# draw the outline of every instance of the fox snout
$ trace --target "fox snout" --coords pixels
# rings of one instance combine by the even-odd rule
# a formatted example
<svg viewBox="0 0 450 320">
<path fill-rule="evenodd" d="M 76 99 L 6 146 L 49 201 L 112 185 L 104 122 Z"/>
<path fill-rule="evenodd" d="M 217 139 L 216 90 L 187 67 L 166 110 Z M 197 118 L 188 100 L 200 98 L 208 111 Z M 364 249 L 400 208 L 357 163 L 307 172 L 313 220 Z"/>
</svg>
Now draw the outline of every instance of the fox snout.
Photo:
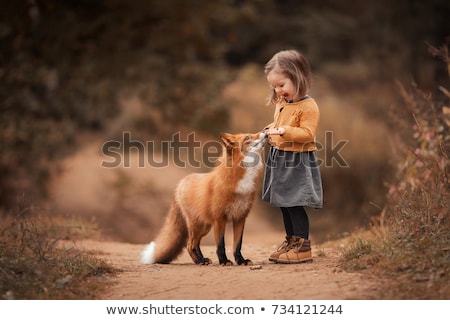
<svg viewBox="0 0 450 320">
<path fill-rule="evenodd" d="M 252 148 L 261 148 L 265 145 L 268 140 L 268 136 L 266 133 L 262 132 L 258 135 L 257 139 L 252 142 L 251 145 Z"/>
</svg>

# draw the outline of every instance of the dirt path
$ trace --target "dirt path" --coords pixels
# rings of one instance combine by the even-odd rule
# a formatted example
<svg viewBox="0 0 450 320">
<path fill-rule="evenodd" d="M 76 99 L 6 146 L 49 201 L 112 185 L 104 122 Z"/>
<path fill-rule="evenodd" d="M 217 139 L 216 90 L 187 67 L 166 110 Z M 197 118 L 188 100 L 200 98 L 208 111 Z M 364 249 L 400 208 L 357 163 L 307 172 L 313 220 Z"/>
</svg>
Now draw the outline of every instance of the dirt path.
<svg viewBox="0 0 450 320">
<path fill-rule="evenodd" d="M 166 265 L 144 265 L 139 262 L 139 255 L 144 246 L 117 242 L 84 241 L 78 244 L 81 248 L 98 251 L 100 257 L 107 260 L 114 266 L 122 270 L 113 280 L 114 284 L 110 288 L 101 298 L 115 300 L 125 299 L 138 300 L 150 299 L 155 300 L 229 300 L 266 299 L 289 300 L 293 299 L 330 300 L 365 299 L 377 289 L 376 281 L 357 273 L 346 273 L 337 266 L 339 249 L 331 247 L 322 248 L 313 246 L 313 263 L 290 265 L 281 265 L 268 262 L 267 258 L 273 248 L 274 238 L 279 242 L 280 234 L 264 235 L 264 239 L 247 239 L 248 244 L 243 246 L 243 253 L 246 258 L 251 258 L 257 268 L 246 266 L 236 266 L 226 267 L 218 265 L 214 245 L 203 246 L 204 256 L 212 258 L 214 264 L 207 266 L 196 266 L 185 252 L 174 263 Z"/>
<path fill-rule="evenodd" d="M 338 266 L 339 242 L 321 247 L 312 238 L 314 263 L 294 265 L 281 265 L 269 263 L 267 258 L 284 237 L 279 228 L 269 223 L 262 213 L 266 210 L 262 201 L 256 201 L 247 221 L 242 252 L 245 258 L 251 259 L 258 268 L 243 266 L 225 267 L 218 265 L 211 234 L 202 241 L 202 252 L 215 263 L 208 266 L 195 266 L 187 253 L 183 253 L 179 259 L 168 265 L 144 265 L 139 262 L 140 252 L 155 234 L 170 204 L 176 184 L 190 170 L 172 165 L 164 167 L 138 166 L 137 155 L 131 154 L 131 167 L 103 168 L 101 163 L 112 160 L 100 152 L 106 138 L 86 139 L 86 145 L 64 161 L 63 170 L 52 183 L 51 194 L 53 210 L 94 220 L 105 233 L 124 242 L 114 242 L 86 240 L 76 244 L 80 247 L 98 252 L 99 256 L 123 271 L 113 279 L 113 284 L 100 299 L 159 299 L 168 300 L 182 299 L 219 300 L 242 299 L 367 299 L 378 287 L 378 279 L 369 279 L 361 274 L 343 272 Z M 249 111 L 248 101 L 265 101 L 265 82 L 253 88 L 253 79 L 243 86 L 230 86 L 227 95 L 244 98 L 235 109 L 240 112 L 234 114 L 232 130 L 253 130 L 266 123 L 262 119 L 270 119 L 272 111 L 268 108 L 264 117 L 245 116 L 241 112 L 256 113 L 256 109 Z M 125 103 L 123 117 L 140 110 L 139 101 L 132 100 Z M 253 121 L 246 123 L 243 119 L 259 119 L 257 123 Z M 256 97 L 249 99 L 249 92 Z M 153 154 L 158 160 L 161 155 Z"/>
</svg>

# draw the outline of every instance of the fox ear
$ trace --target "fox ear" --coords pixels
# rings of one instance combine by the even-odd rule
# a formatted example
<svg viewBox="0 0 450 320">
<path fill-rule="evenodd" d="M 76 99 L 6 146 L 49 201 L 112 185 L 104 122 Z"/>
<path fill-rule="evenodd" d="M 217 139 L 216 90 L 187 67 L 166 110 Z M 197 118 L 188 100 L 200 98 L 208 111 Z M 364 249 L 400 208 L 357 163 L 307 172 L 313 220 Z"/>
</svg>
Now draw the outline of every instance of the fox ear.
<svg viewBox="0 0 450 320">
<path fill-rule="evenodd" d="M 234 144 L 234 142 L 231 138 L 232 135 L 228 133 L 222 133 L 220 136 L 220 137 L 222 141 L 225 146 L 225 147 L 229 148 L 233 146 Z"/>
</svg>

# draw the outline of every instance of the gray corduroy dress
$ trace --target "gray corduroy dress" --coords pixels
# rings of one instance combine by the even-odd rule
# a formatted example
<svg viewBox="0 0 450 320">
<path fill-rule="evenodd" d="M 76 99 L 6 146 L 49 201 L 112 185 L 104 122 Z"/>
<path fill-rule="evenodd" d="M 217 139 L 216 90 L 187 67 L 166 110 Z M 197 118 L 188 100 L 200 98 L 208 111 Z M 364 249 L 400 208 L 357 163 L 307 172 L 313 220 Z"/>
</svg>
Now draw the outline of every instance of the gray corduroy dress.
<svg viewBox="0 0 450 320">
<path fill-rule="evenodd" d="M 323 193 L 321 176 L 316 151 L 296 152 L 280 150 L 271 145 L 267 159 L 262 194 L 262 199 L 274 206 L 281 207 L 308 206 L 314 208 L 322 208 L 323 204 Z"/>
</svg>

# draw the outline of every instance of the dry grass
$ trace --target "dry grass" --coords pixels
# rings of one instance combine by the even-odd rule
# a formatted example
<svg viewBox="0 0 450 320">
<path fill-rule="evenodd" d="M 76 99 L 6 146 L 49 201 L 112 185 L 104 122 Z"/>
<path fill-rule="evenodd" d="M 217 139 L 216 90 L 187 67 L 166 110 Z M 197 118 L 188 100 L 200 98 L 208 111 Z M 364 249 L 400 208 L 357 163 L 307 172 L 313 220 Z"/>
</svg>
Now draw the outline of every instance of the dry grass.
<svg viewBox="0 0 450 320">
<path fill-rule="evenodd" d="M 448 229 L 442 229 L 440 234 L 436 234 L 430 237 L 419 239 L 403 238 L 395 235 L 395 231 L 383 237 L 375 234 L 371 236 L 355 236 L 347 248 L 342 251 L 341 266 L 344 270 L 364 272 L 377 276 L 380 284 L 379 290 L 373 295 L 372 299 L 428 299 L 437 300 L 450 298 L 449 274 L 450 270 L 449 262 Z"/>
<path fill-rule="evenodd" d="M 449 116 L 446 111 L 450 98 L 447 90 L 441 89 L 445 96 L 441 101 L 433 99 L 432 95 L 422 91 L 413 84 L 409 89 L 400 85 L 399 90 L 404 102 L 403 108 L 394 113 L 393 120 L 396 124 L 399 144 L 398 165 L 396 174 L 390 183 L 386 206 L 371 230 L 372 235 L 358 238 L 343 252 L 342 267 L 349 270 L 364 270 L 379 275 L 380 279 L 385 279 L 383 288 L 375 298 L 384 299 L 450 299 L 450 221 L 449 217 L 450 201 L 450 143 Z M 443 49 L 444 61 L 448 63 L 447 53 Z"/>
<path fill-rule="evenodd" d="M 84 237 L 92 237 L 95 230 L 83 221 L 66 218 L 55 218 L 27 216 L 26 217 L 6 218 L 2 219 L 0 231 L 0 295 L 1 299 L 94 299 L 104 288 L 110 280 L 104 275 L 116 273 L 116 270 L 103 261 L 95 257 L 92 253 L 80 251 L 76 247 L 66 248 L 59 246 L 59 240 L 74 240 Z"/>
</svg>

